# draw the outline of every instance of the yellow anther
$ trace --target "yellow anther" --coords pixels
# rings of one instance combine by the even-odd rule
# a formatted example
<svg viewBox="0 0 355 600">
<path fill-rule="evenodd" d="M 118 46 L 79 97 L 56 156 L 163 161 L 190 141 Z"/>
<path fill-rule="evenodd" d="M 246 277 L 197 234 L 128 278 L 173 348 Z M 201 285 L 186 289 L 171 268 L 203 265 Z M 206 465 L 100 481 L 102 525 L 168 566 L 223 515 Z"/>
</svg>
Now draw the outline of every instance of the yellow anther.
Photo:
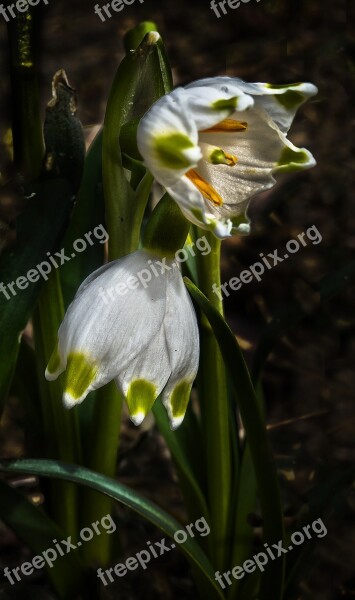
<svg viewBox="0 0 355 600">
<path fill-rule="evenodd" d="M 221 122 L 210 128 L 203 130 L 202 129 L 202 133 L 207 133 L 211 132 L 215 133 L 226 132 L 242 132 L 246 130 L 248 126 L 247 122 L 238 121 L 233 119 L 226 119 Z"/>
<path fill-rule="evenodd" d="M 207 200 L 211 201 L 214 205 L 219 206 L 223 205 L 223 200 L 221 197 L 212 186 L 193 169 L 191 169 L 185 174 L 188 178 L 195 186 Z"/>
</svg>

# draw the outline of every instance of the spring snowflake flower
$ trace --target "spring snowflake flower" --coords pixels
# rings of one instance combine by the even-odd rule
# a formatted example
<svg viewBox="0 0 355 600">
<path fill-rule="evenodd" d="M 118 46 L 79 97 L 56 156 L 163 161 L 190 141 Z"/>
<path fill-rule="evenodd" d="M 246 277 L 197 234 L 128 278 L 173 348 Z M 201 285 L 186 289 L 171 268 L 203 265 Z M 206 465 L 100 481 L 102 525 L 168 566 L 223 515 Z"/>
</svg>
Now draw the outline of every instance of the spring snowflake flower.
<svg viewBox="0 0 355 600">
<path fill-rule="evenodd" d="M 88 393 L 114 380 L 127 401 L 132 422 L 140 424 L 158 396 L 162 393 L 162 400 L 167 410 L 172 428 L 178 427 L 183 419 L 189 398 L 192 385 L 197 373 L 199 357 L 199 336 L 196 316 L 177 264 L 173 259 L 162 259 L 142 249 L 99 268 L 83 282 L 68 310 L 58 332 L 58 344 L 49 362 L 46 372 L 46 379 L 54 380 L 65 370 L 63 402 L 68 409 L 84 400 Z"/>
<path fill-rule="evenodd" d="M 197 81 L 183 88 L 178 88 L 158 100 L 142 118 L 138 128 L 138 147 L 146 165 L 155 178 L 178 204 L 186 218 L 203 228 L 212 230 L 217 237 L 224 238 L 234 233 L 249 234 L 250 227 L 246 212 L 251 197 L 275 185 L 274 174 L 301 170 L 313 167 L 316 163 L 308 149 L 295 147 L 286 137 L 297 110 L 309 97 L 317 93 L 317 88 L 309 83 L 299 83 L 291 85 L 277 85 L 262 83 L 247 83 L 237 78 L 217 77 Z"/>
</svg>

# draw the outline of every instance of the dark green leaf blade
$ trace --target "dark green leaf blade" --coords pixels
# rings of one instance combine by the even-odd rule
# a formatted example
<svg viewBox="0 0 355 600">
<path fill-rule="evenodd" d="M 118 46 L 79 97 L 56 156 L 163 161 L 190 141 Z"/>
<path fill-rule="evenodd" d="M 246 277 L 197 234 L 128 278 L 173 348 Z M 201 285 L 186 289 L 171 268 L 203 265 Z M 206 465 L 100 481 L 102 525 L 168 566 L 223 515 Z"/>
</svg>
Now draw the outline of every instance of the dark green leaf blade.
<svg viewBox="0 0 355 600">
<path fill-rule="evenodd" d="M 273 543 L 283 539 L 284 532 L 281 503 L 276 471 L 262 416 L 248 370 L 235 336 L 223 318 L 202 293 L 193 283 L 185 278 L 186 285 L 193 298 L 205 314 L 214 332 L 227 368 L 236 397 L 249 444 L 257 481 L 264 523 L 264 538 L 266 542 Z M 280 559 L 269 564 L 262 577 L 259 598 L 263 600 L 281 600 L 284 580 L 284 560 Z"/>
<path fill-rule="evenodd" d="M 25 327 L 34 307 L 39 293 L 45 282 L 44 277 L 39 274 L 38 280 L 33 282 L 27 281 L 28 285 L 24 290 L 14 286 L 19 277 L 26 277 L 28 272 L 38 267 L 41 263 L 46 262 L 49 266 L 46 270 L 55 268 L 48 262 L 48 253 L 52 253 L 59 247 L 69 216 L 73 199 L 71 185 L 63 180 L 55 179 L 32 185 L 29 192 L 34 195 L 27 208 L 18 219 L 17 240 L 15 247 L 7 249 L 0 257 L 0 264 L 1 282 L 6 286 L 13 284 L 12 288 L 5 287 L 6 295 L 4 291 L 0 296 L 0 400 L 3 403 L 7 394 L 18 351 L 21 333 Z M 21 286 L 25 285 L 26 281 L 21 280 Z M 11 289 L 15 290 L 13 295 Z"/>
<path fill-rule="evenodd" d="M 181 524 L 158 506 L 122 484 L 112 479 L 79 466 L 49 460 L 31 459 L 21 459 L 9 461 L 1 461 L 0 469 L 8 472 L 27 473 L 39 476 L 59 478 L 89 487 L 97 491 L 107 495 L 135 511 L 155 525 L 167 535 L 172 538 L 176 531 L 181 529 Z M 182 551 L 189 560 L 194 568 L 198 570 L 204 577 L 206 589 L 206 596 L 211 600 L 223 599 L 223 594 L 214 579 L 214 570 L 199 545 L 193 538 L 187 538 L 186 542 L 180 546 Z"/>
</svg>

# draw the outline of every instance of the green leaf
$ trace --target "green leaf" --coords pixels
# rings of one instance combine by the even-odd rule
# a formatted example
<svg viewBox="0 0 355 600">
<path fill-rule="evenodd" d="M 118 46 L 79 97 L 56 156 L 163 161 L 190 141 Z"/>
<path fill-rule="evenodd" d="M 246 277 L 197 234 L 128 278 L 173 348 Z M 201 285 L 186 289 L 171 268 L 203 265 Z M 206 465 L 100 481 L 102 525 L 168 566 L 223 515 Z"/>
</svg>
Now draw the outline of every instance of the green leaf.
<svg viewBox="0 0 355 600">
<path fill-rule="evenodd" d="M 185 278 L 186 285 L 190 293 L 205 314 L 213 330 L 229 373 L 248 441 L 255 471 L 258 487 L 264 525 L 264 540 L 269 543 L 273 543 L 283 539 L 284 533 L 281 502 L 276 471 L 270 445 L 266 433 L 265 426 L 248 370 L 235 336 L 221 315 L 195 285 Z M 284 573 L 284 560 L 281 558 L 268 564 L 268 569 L 262 574 L 259 598 L 263 600 L 281 600 L 283 587 Z"/>
<path fill-rule="evenodd" d="M 158 30 L 157 26 L 154 22 L 150 21 L 145 21 L 140 23 L 126 33 L 124 37 L 124 45 L 126 53 L 128 54 L 132 51 L 136 50 L 147 33 Z"/>
<path fill-rule="evenodd" d="M 167 444 L 178 470 L 180 482 L 182 486 L 185 500 L 186 501 L 190 518 L 196 518 L 204 516 L 208 522 L 209 518 L 207 505 L 199 484 L 192 470 L 185 452 L 186 439 L 184 441 L 183 430 L 186 426 L 185 422 L 188 418 L 187 413 L 183 422 L 178 431 L 172 431 L 170 427 L 166 411 L 159 398 L 155 403 L 153 409 L 154 416 L 159 429 Z"/>
<path fill-rule="evenodd" d="M 66 308 L 72 300 L 78 288 L 84 279 L 104 263 L 104 244 L 93 234 L 88 240 L 85 235 L 95 232 L 96 228 L 100 226 L 105 227 L 105 218 L 104 201 L 102 189 L 102 129 L 96 136 L 88 151 L 85 161 L 83 177 L 69 226 L 64 239 L 65 254 L 70 257 L 73 252 L 73 243 L 82 238 L 86 244 L 85 252 L 75 252 L 75 256 L 61 267 L 60 273 L 64 300 Z M 97 233 L 97 237 L 102 235 L 101 229 Z"/>
<path fill-rule="evenodd" d="M 39 293 L 46 280 L 40 275 L 37 282 L 29 283 L 26 289 L 20 289 L 15 285 L 19 277 L 25 277 L 30 270 L 36 269 L 39 264 L 48 260 L 47 252 L 53 253 L 59 247 L 72 205 L 72 192 L 70 184 L 63 180 L 54 179 L 33 185 L 29 188 L 29 196 L 33 195 L 28 204 L 27 208 L 19 217 L 17 221 L 17 241 L 15 246 L 4 251 L 0 258 L 0 265 L 1 281 L 5 287 L 13 283 L 14 294 L 6 287 L 6 293 L 2 292 L 0 296 L 0 405 L 4 403 L 8 391 L 16 361 L 21 334 L 27 323 L 36 302 Z M 24 281 L 20 280 L 23 286 Z"/>
<path fill-rule="evenodd" d="M 59 528 L 40 508 L 36 507 L 21 494 L 2 481 L 0 481 L 0 518 L 37 555 L 50 548 L 53 548 L 53 540 L 67 539 Z M 65 555 L 56 561 L 51 569 L 46 562 L 46 569 L 48 577 L 60 598 L 71 600 L 80 589 L 83 582 L 84 573 L 77 554 L 73 552 L 69 555 Z"/>
<path fill-rule="evenodd" d="M 46 445 L 46 452 L 45 456 L 70 462 L 81 462 L 81 453 L 80 434 L 78 424 L 78 415 L 76 411 L 68 411 L 62 403 L 63 387 L 63 379 L 59 378 L 52 382 L 47 381 L 44 376 L 45 370 L 58 338 L 58 330 L 64 316 L 64 307 L 60 284 L 59 272 L 54 270 L 39 297 L 38 305 L 33 316 L 33 326 L 35 346 L 35 350 Z M 77 489 L 72 485 L 65 482 L 51 482 L 51 492 L 49 502 L 50 513 L 59 525 L 68 534 L 77 535 Z"/>
<path fill-rule="evenodd" d="M 0 271 L 3 285 L 7 286 L 19 281 L 23 289 L 16 288 L 14 294 L 3 286 L 0 301 L 0 354 L 3 358 L 0 367 L 0 404 L 4 402 L 12 378 L 18 351 L 21 334 L 27 323 L 45 279 L 41 275 L 37 282 L 26 281 L 27 273 L 35 269 L 41 262 L 46 262 L 50 271 L 54 268 L 47 255 L 57 249 L 65 231 L 73 201 L 73 195 L 81 178 L 84 153 L 84 143 L 81 123 L 75 116 L 75 92 L 68 84 L 64 71 L 58 71 L 53 80 L 53 96 L 47 107 L 44 133 L 46 152 L 40 180 L 26 188 L 26 195 L 27 207 L 18 218 L 16 223 L 17 241 L 14 247 L 6 250 L 0 258 Z M 28 145 L 32 141 L 27 139 L 22 142 Z M 25 26 L 23 36 L 27 35 Z M 21 100 L 26 104 L 25 98 Z"/>
<path fill-rule="evenodd" d="M 159 34 L 148 34 L 136 51 L 128 54 L 118 68 L 109 96 L 104 123 L 102 149 L 103 183 L 109 238 L 109 260 L 116 259 L 139 248 L 141 226 L 153 179 L 150 173 L 142 174 L 142 164 L 135 166 L 130 163 L 131 174 L 125 170 L 124 159 L 120 146 L 120 135 L 122 128 L 128 121 L 138 117 L 149 107 L 148 101 L 153 101 L 165 91 L 164 81 L 166 76 L 157 67 L 159 63 L 159 48 L 162 43 Z M 88 462 L 95 470 L 113 477 L 115 473 L 121 418 L 122 396 L 112 382 L 97 393 L 103 400 L 95 404 L 92 423 L 93 433 L 90 440 L 92 451 Z M 101 498 L 92 493 L 87 499 L 85 506 L 85 518 L 89 515 L 96 516 L 97 512 L 108 505 L 107 498 Z M 87 560 L 103 561 L 107 553 L 103 546 L 105 539 L 101 537 Z M 149 95 L 148 90 L 152 91 L 153 97 Z M 147 88 L 143 87 L 147 81 Z M 95 426 L 100 422 L 100 427 Z"/>
<path fill-rule="evenodd" d="M 177 530 L 182 528 L 181 524 L 162 509 L 132 490 L 117 481 L 79 466 L 47 460 L 20 459 L 0 462 L 0 469 L 7 472 L 18 473 L 28 473 L 33 475 L 58 478 L 86 486 L 109 496 L 130 508 L 159 528 L 167 535 L 172 538 Z M 198 570 L 204 577 L 206 589 L 206 596 L 211 600 L 223 599 L 223 594 L 214 579 L 214 570 L 199 545 L 194 538 L 188 537 L 185 543 L 179 546 L 194 568 Z"/>
<path fill-rule="evenodd" d="M 35 354 L 33 349 L 23 337 L 21 341 L 19 353 L 10 393 L 20 399 L 25 415 L 23 424 L 26 449 L 33 456 L 42 456 L 46 453 L 44 442 L 44 438 L 45 434 L 43 426 L 43 421 L 39 403 L 40 392 L 36 369 Z"/>
<path fill-rule="evenodd" d="M 235 493 L 233 533 L 234 533 L 234 541 L 232 555 L 232 565 L 241 565 L 250 555 L 253 543 L 254 535 L 254 530 L 253 525 L 249 523 L 248 518 L 249 514 L 255 511 L 257 503 L 257 492 L 258 490 L 254 467 L 249 444 L 246 439 L 241 453 L 240 464 Z M 230 588 L 228 596 L 230 600 L 239 599 L 244 597 L 248 599 L 249 587 L 257 584 L 261 574 L 258 572 L 253 574 L 254 580 L 252 584 L 249 580 L 237 580 L 234 585 Z M 256 390 L 258 405 L 262 412 L 264 403 L 261 385 L 259 385 Z"/>
<path fill-rule="evenodd" d="M 150 185 L 135 191 L 128 180 L 123 164 L 122 151 L 119 143 L 123 127 L 142 116 L 154 101 L 171 89 L 171 73 L 166 61 L 164 48 L 160 35 L 155 32 L 147 34 L 137 49 L 126 56 L 119 66 L 110 91 L 105 117 L 103 135 L 103 179 L 106 209 L 110 238 L 110 257 L 116 258 L 137 249 L 139 244 L 140 230 L 144 212 L 153 178 L 148 177 Z M 134 126 L 133 131 L 128 137 L 131 141 L 123 150 L 137 158 L 136 152 L 130 148 L 135 147 L 136 134 Z"/>
</svg>

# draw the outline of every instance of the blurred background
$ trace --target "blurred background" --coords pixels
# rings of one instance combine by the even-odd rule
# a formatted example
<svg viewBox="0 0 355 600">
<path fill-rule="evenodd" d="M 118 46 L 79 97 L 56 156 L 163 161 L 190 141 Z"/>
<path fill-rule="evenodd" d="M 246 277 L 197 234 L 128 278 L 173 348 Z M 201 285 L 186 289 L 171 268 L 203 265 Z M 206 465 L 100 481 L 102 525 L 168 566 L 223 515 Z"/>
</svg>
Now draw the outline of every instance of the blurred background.
<svg viewBox="0 0 355 600">
<path fill-rule="evenodd" d="M 88 144 L 103 120 L 107 98 L 115 71 L 123 55 L 122 38 L 125 32 L 142 20 L 155 20 L 163 37 L 173 68 L 175 84 L 185 84 L 197 78 L 227 74 L 251 81 L 278 83 L 309 81 L 316 84 L 320 93 L 299 111 L 289 136 L 294 144 L 307 147 L 317 159 L 317 167 L 304 173 L 279 177 L 276 189 L 254 198 L 249 209 L 253 232 L 246 238 L 234 238 L 224 243 L 222 280 L 226 281 L 259 260 L 259 253 L 282 252 L 287 242 L 314 224 L 322 236 L 321 244 L 304 247 L 256 281 L 231 292 L 225 303 L 226 315 L 252 367 L 258 368 L 260 356 L 255 355 L 256 342 L 262 340 L 270 353 L 263 374 L 267 421 L 281 479 L 284 505 L 291 530 L 293 517 L 309 502 L 315 485 L 323 485 L 328 535 L 319 542 L 290 599 L 337 600 L 355 598 L 354 544 L 355 528 L 355 489 L 343 481 L 341 476 L 355 462 L 354 281 L 355 219 L 351 176 L 354 165 L 354 63 L 352 59 L 351 8 L 342 0 L 251 0 L 218 19 L 207 0 L 145 0 L 144 5 L 137 1 L 103 23 L 94 12 L 94 0 L 49 0 L 49 6 L 36 9 L 41 19 L 41 101 L 43 112 L 50 97 L 53 73 L 64 67 L 71 85 L 78 91 L 79 112 Z M 119 468 L 120 478 L 178 515 L 182 514 L 181 499 L 175 485 L 175 475 L 162 440 L 149 421 L 142 429 L 125 422 Z M 194 598 L 194 592 L 185 562 L 177 553 L 154 563 L 148 574 L 140 573 L 104 594 L 120 594 L 120 598 Z M 0 16 L 0 173 L 5 179 L 11 156 L 10 138 L 11 112 L 6 26 Z M 14 399 L 7 410 L 0 438 L 2 456 L 24 455 L 25 448 L 20 429 L 22 415 Z M 120 507 L 119 513 L 126 556 L 140 549 L 150 533 L 148 525 Z M 8 531 L 4 532 L 0 548 L 5 556 L 0 562 L 19 564 L 24 551 Z"/>
</svg>

